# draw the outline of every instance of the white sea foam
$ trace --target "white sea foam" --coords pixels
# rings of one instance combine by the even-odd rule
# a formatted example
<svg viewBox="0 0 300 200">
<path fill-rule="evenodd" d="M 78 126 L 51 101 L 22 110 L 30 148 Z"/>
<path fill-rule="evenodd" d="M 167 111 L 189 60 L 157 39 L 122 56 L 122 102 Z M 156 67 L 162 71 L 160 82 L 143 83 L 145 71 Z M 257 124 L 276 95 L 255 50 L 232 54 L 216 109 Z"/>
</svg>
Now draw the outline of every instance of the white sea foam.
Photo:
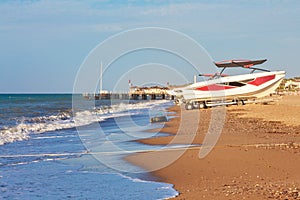
<svg viewBox="0 0 300 200">
<path fill-rule="evenodd" d="M 165 100 L 158 101 L 154 101 L 144 102 L 133 104 L 125 104 L 123 103 L 114 105 L 110 107 L 107 106 L 93 109 L 92 111 L 88 110 L 80 111 L 74 114 L 74 118 L 70 112 L 63 112 L 56 115 L 52 115 L 44 116 L 29 118 L 23 118 L 19 120 L 17 125 L 12 127 L 3 127 L 0 131 L 0 145 L 17 141 L 25 140 L 30 138 L 30 134 L 38 134 L 57 130 L 73 128 L 77 126 L 82 126 L 101 121 L 110 118 L 125 116 L 131 115 L 138 114 L 141 109 L 151 108 L 167 102 L 169 102 Z M 74 122 L 76 119 L 76 123 Z"/>
<path fill-rule="evenodd" d="M 166 199 L 173 198 L 177 196 L 178 196 L 179 193 L 172 187 L 175 185 L 168 183 L 159 182 L 153 181 L 148 181 L 137 178 L 133 178 L 120 173 L 116 173 L 116 175 L 118 175 L 124 178 L 131 180 L 132 182 L 149 183 L 157 184 L 159 187 L 158 186 L 157 190 L 167 190 L 172 191 L 172 194 L 170 194 L 167 196 L 162 197 L 162 199 Z"/>
<path fill-rule="evenodd" d="M 5 164 L 5 166 L 14 166 L 23 165 L 27 165 L 33 163 L 38 163 L 44 161 L 46 162 L 53 161 L 63 160 L 67 158 L 61 157 L 57 157 L 59 158 L 47 158 L 35 160 L 30 161 L 16 162 L 15 163 Z M 0 165 L 1 167 L 1 162 Z"/>
</svg>

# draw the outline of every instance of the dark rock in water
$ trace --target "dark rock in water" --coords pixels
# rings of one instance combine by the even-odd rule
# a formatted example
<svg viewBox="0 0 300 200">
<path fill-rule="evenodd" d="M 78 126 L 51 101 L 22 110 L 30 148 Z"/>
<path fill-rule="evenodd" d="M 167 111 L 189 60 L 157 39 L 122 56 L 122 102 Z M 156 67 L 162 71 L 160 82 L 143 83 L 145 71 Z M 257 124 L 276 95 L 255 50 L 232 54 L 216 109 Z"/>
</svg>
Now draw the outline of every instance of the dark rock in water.
<svg viewBox="0 0 300 200">
<path fill-rule="evenodd" d="M 157 117 L 152 117 L 150 120 L 151 123 L 161 122 L 165 122 L 168 121 L 166 116 L 155 116 Z"/>
</svg>

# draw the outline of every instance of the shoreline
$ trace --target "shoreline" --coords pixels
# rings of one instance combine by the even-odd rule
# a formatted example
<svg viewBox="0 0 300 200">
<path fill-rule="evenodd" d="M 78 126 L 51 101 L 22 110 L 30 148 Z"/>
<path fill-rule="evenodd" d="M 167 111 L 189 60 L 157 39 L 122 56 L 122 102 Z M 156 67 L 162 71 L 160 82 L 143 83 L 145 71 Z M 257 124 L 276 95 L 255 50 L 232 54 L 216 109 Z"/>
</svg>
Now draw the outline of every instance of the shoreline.
<svg viewBox="0 0 300 200">
<path fill-rule="evenodd" d="M 198 155 L 200 148 L 191 148 L 181 152 L 179 157 L 175 159 L 174 151 L 164 151 L 140 153 L 128 156 L 126 160 L 147 170 L 161 182 L 173 184 L 179 195 L 173 199 L 256 199 L 277 198 L 300 199 L 300 174 L 297 170 L 300 166 L 300 96 L 284 96 L 282 100 L 270 105 L 261 105 L 257 104 L 241 106 L 231 106 L 226 108 L 226 118 L 222 133 L 214 149 L 205 157 L 200 159 Z M 178 106 L 173 106 L 168 111 L 176 113 L 177 117 L 170 120 L 160 131 L 172 135 L 141 140 L 138 141 L 150 145 L 183 144 L 187 142 L 194 144 L 201 144 L 208 129 L 211 117 L 211 109 L 186 111 L 180 110 Z M 187 120 L 188 125 L 199 127 L 195 133 L 190 134 L 195 130 L 182 129 L 178 126 L 183 120 Z M 194 120 L 200 116 L 201 121 Z M 173 158 L 172 163 L 169 158 Z"/>
</svg>

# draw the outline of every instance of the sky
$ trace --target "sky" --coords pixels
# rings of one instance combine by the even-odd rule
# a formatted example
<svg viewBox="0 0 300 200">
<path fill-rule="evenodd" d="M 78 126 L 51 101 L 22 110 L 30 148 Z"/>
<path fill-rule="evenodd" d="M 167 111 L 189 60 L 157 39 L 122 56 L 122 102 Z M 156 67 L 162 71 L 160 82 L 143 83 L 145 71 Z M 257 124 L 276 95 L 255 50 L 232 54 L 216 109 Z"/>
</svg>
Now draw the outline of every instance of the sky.
<svg viewBox="0 0 300 200">
<path fill-rule="evenodd" d="M 30 0 L 1 0 L 0 5 L 0 93 L 68 93 L 72 92 L 80 70 L 93 51 L 97 50 L 104 41 L 131 30 L 147 27 L 157 27 L 181 33 L 195 41 L 204 49 L 202 53 L 208 55 L 206 59 L 211 59 L 211 67 L 206 61 L 200 66 L 191 67 L 189 63 L 172 53 L 146 49 L 129 53 L 110 63 L 104 63 L 107 68 L 103 74 L 103 89 L 112 90 L 116 88 L 120 90 L 128 90 L 128 79 L 132 84 L 143 85 L 154 83 L 162 85 L 171 84 L 180 84 L 193 81 L 193 76 L 199 72 L 212 73 L 216 70 L 212 62 L 231 59 L 254 59 L 267 58 L 268 62 L 262 66 L 272 70 L 285 70 L 288 77 L 300 76 L 300 67 L 297 60 L 300 50 L 300 1 L 296 0 L 194 0 L 177 1 L 157 0 L 136 0 L 125 1 L 117 0 L 113 1 L 105 0 Z M 116 50 L 121 47 L 117 44 L 110 47 L 110 51 Z M 99 64 L 101 59 L 104 55 L 99 55 Z M 99 74 L 99 70 L 94 72 Z"/>
</svg>

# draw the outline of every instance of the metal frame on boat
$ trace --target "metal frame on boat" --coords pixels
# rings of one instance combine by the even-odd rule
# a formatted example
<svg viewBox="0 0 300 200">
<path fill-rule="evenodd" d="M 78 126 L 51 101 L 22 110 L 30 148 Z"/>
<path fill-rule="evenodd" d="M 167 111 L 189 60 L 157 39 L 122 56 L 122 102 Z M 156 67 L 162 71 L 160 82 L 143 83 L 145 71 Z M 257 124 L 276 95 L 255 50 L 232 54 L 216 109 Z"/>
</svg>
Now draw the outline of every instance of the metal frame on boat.
<svg viewBox="0 0 300 200">
<path fill-rule="evenodd" d="M 213 63 L 218 67 L 222 69 L 220 73 L 212 74 L 201 74 L 199 75 L 209 77 L 210 80 L 198 82 L 181 88 L 176 88 L 168 92 L 176 97 L 176 104 L 184 104 L 187 110 L 217 106 L 221 105 L 244 104 L 247 100 L 252 99 L 261 98 L 269 95 L 275 91 L 278 87 L 285 76 L 285 71 L 271 71 L 253 66 L 264 63 L 266 59 L 261 60 L 230 60 Z M 237 75 L 230 76 L 223 74 L 224 70 L 227 68 L 234 68 L 239 67 L 251 70 L 249 74 Z"/>
</svg>

